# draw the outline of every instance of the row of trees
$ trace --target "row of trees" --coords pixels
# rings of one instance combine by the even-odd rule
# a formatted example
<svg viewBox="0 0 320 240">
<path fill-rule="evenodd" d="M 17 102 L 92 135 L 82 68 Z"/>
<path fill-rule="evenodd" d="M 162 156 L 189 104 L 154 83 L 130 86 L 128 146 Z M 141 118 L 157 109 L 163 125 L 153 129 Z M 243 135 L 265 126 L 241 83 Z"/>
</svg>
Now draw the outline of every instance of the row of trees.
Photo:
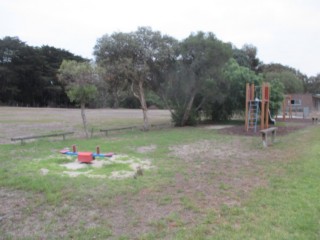
<svg viewBox="0 0 320 240">
<path fill-rule="evenodd" d="M 6 37 L 0 40 L 0 104 L 28 106 L 68 106 L 69 102 L 64 90 L 64 86 L 58 81 L 57 72 L 61 64 L 63 59 L 82 61 L 86 60 L 67 51 L 48 46 L 36 47 L 32 47 L 23 42 L 16 37 Z"/>
<path fill-rule="evenodd" d="M 138 107 L 142 109 L 145 129 L 148 129 L 148 107 L 152 104 L 169 109 L 176 125 L 194 124 L 201 115 L 213 120 L 220 120 L 228 118 L 238 111 L 243 111 L 245 94 L 245 83 L 250 82 L 259 85 L 263 81 L 270 82 L 272 89 L 271 104 L 273 111 L 277 111 L 284 94 L 308 91 L 314 93 L 320 92 L 320 75 L 309 78 L 295 69 L 278 64 L 263 64 L 257 57 L 257 49 L 251 45 L 246 45 L 239 49 L 229 43 L 225 43 L 216 38 L 213 33 L 198 32 L 181 41 L 146 27 L 142 27 L 133 32 L 125 33 L 120 32 L 105 35 L 98 39 L 94 49 L 95 62 L 91 62 L 61 49 L 45 46 L 38 48 L 28 46 L 17 38 L 6 37 L 0 41 L 0 102 L 11 105 L 15 104 L 35 106 L 66 106 L 78 103 L 83 110 L 83 118 L 85 123 L 84 106 L 89 103 L 91 107 Z"/>
</svg>

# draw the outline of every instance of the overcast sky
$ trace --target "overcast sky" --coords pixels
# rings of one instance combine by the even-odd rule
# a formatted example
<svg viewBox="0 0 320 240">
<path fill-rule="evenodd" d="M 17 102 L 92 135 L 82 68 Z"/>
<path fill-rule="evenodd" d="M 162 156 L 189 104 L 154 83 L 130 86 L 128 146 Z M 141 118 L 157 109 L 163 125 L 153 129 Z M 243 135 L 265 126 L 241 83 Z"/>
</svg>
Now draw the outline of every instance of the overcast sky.
<svg viewBox="0 0 320 240">
<path fill-rule="evenodd" d="M 193 32 L 201 31 L 212 32 L 221 40 L 232 43 L 240 49 L 246 43 L 256 46 L 258 50 L 258 58 L 265 63 L 280 63 L 297 69 L 309 76 L 314 76 L 320 72 L 320 0 L 314 0 L 3 0 L 0 0 L 0 38 L 7 36 L 17 36 L 31 46 L 38 46 L 47 45 L 68 50 L 73 53 L 88 58 L 93 58 L 92 53 L 96 40 L 106 34 L 111 34 L 115 32 L 126 32 L 135 31 L 138 26 L 150 26 L 154 30 L 158 30 L 179 40 L 186 38 Z"/>
</svg>

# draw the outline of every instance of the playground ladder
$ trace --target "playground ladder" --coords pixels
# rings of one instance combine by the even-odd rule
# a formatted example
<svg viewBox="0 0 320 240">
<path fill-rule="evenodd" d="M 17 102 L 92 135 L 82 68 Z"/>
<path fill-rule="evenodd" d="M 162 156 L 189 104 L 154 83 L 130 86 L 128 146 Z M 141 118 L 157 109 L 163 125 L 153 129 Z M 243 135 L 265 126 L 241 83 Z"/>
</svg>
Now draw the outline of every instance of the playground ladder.
<svg viewBox="0 0 320 240">
<path fill-rule="evenodd" d="M 256 132 L 258 119 L 259 115 L 259 101 L 249 101 L 248 121 L 248 129 L 253 128 L 254 130 L 254 132 Z"/>
</svg>

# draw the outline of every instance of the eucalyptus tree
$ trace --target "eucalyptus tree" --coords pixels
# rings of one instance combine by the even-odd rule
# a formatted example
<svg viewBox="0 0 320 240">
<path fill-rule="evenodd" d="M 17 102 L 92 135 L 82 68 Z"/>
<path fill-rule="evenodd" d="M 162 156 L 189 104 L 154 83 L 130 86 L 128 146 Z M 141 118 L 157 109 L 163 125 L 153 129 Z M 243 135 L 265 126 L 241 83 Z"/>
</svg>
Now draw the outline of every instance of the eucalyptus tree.
<svg viewBox="0 0 320 240">
<path fill-rule="evenodd" d="M 176 40 L 168 36 L 163 35 L 158 31 L 152 31 L 152 29 L 148 27 L 139 27 L 136 32 L 124 33 L 114 33 L 111 35 L 105 35 L 97 41 L 94 52 L 98 65 L 105 68 L 107 74 L 109 74 L 108 80 L 115 93 L 118 89 L 124 89 L 129 88 L 134 96 L 139 100 L 143 114 L 143 126 L 144 130 L 148 130 L 149 126 L 148 113 L 147 115 L 148 107 L 146 101 L 145 93 L 147 89 L 151 89 L 157 87 L 157 82 L 161 81 L 162 73 L 165 69 L 169 60 L 173 58 L 174 52 L 172 47 L 176 42 Z"/>
<path fill-rule="evenodd" d="M 61 65 L 59 71 L 59 78 L 62 83 L 66 86 L 66 92 L 71 102 L 75 102 L 81 105 L 81 115 L 83 123 L 85 134 L 87 138 L 89 137 L 85 112 L 85 105 L 89 103 L 94 99 L 97 92 L 97 89 L 94 84 L 97 77 L 95 69 L 90 62 L 77 62 L 73 60 L 64 60 Z"/>
<path fill-rule="evenodd" d="M 280 72 L 264 72 L 265 81 L 270 82 L 274 80 L 278 81 L 282 83 L 284 87 L 284 92 L 285 94 L 302 93 L 304 92 L 304 82 L 300 79 L 293 73 L 289 71 L 284 71 Z"/>
<path fill-rule="evenodd" d="M 273 64 L 265 64 L 261 65 L 259 71 L 261 71 L 264 75 L 266 81 L 271 82 L 272 80 L 276 80 L 281 82 L 283 84 L 285 93 L 287 94 L 296 93 L 303 93 L 305 89 L 305 85 L 308 81 L 308 77 L 304 74 L 302 74 L 299 70 L 280 64 L 271 63 Z"/>
<path fill-rule="evenodd" d="M 208 100 L 206 102 L 203 107 L 203 109 L 207 117 L 210 117 L 213 121 L 225 120 L 229 119 L 234 113 L 238 112 L 242 112 L 245 108 L 245 91 L 246 83 L 253 83 L 258 86 L 262 82 L 262 78 L 253 71 L 246 67 L 240 66 L 234 58 L 231 58 L 225 65 L 223 68 L 222 73 L 216 80 L 217 81 L 208 82 L 205 87 Z"/>
<path fill-rule="evenodd" d="M 176 68 L 171 73 L 167 79 L 166 86 L 169 94 L 164 98 L 173 109 L 172 113 L 173 119 L 176 125 L 182 126 L 190 124 L 194 124 L 194 114 L 202 105 L 207 99 L 205 92 L 206 84 L 209 82 L 216 81 L 220 74 L 223 67 L 230 57 L 232 53 L 231 46 L 217 39 L 213 33 L 198 32 L 197 34 L 192 34 L 179 44 L 178 52 L 178 56 L 176 60 Z"/>
<path fill-rule="evenodd" d="M 317 76 L 313 76 L 309 78 L 305 82 L 306 87 L 306 91 L 309 93 L 318 94 L 320 93 L 320 74 L 315 75 Z"/>
</svg>

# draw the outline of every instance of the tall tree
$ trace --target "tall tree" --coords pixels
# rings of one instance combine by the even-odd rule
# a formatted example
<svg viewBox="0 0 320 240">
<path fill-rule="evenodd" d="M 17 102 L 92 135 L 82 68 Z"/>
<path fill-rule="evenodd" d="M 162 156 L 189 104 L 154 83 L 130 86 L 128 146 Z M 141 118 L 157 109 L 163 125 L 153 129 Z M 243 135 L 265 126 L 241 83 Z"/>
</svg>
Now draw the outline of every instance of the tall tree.
<svg viewBox="0 0 320 240">
<path fill-rule="evenodd" d="M 96 87 L 93 85 L 97 76 L 94 67 L 88 62 L 78 62 L 71 60 L 64 60 L 61 65 L 59 71 L 59 78 L 66 86 L 68 96 L 71 101 L 80 104 L 81 108 L 81 115 L 83 123 L 85 134 L 88 139 L 89 136 L 87 126 L 87 122 L 85 112 L 85 105 L 95 98 L 97 91 Z"/>
<path fill-rule="evenodd" d="M 167 36 L 163 36 L 159 31 L 152 31 L 152 29 L 147 27 L 140 27 L 137 31 L 129 33 L 115 33 L 110 36 L 109 35 L 105 35 L 100 39 L 97 42 L 94 53 L 98 64 L 108 70 L 112 69 L 114 71 L 110 71 L 110 79 L 113 83 L 114 88 L 124 88 L 129 86 L 134 96 L 139 100 L 143 114 L 144 130 L 149 130 L 148 110 L 145 93 L 146 89 L 156 86 L 155 82 L 159 81 L 161 74 L 157 74 L 160 72 L 166 67 L 165 63 L 170 58 L 173 53 L 171 45 L 177 42 L 172 38 Z"/>
<path fill-rule="evenodd" d="M 43 106 L 64 104 L 68 101 L 62 86 L 57 79 L 57 73 L 63 59 L 76 59 L 80 61 L 85 60 L 82 58 L 74 55 L 67 51 L 47 46 L 40 47 L 32 47 L 23 42 L 16 37 L 6 37 L 0 40 L 0 101 L 10 105 L 14 104 L 34 106 Z"/>
<path fill-rule="evenodd" d="M 300 79 L 293 73 L 290 71 L 284 71 L 280 72 L 265 72 L 264 75 L 265 81 L 270 82 L 274 81 L 274 80 L 278 81 L 282 83 L 284 87 L 284 92 L 285 94 L 302 93 L 304 92 L 304 82 Z"/>
<path fill-rule="evenodd" d="M 300 92 L 304 92 L 302 91 L 306 90 L 304 85 L 307 84 L 308 80 L 309 80 L 307 76 L 298 70 L 291 67 L 282 65 L 283 64 L 276 63 L 273 63 L 269 64 L 263 64 L 259 66 L 259 70 L 258 71 L 263 73 L 268 78 L 270 78 L 270 74 L 276 76 L 280 76 L 277 80 L 281 80 L 285 88 L 285 91 L 289 93 Z M 289 92 L 292 91 L 294 92 Z"/>
<path fill-rule="evenodd" d="M 246 44 L 240 49 L 239 49 L 234 46 L 233 49 L 233 57 L 237 62 L 240 66 L 249 68 L 251 70 L 255 72 L 258 72 L 259 68 L 260 67 L 262 63 L 257 57 L 257 48 L 251 44 Z"/>
<path fill-rule="evenodd" d="M 235 59 L 231 58 L 224 67 L 221 76 L 218 80 L 213 83 L 213 87 L 207 87 L 208 91 L 209 100 L 204 107 L 205 113 L 213 120 L 224 120 L 228 119 L 236 112 L 242 112 L 245 108 L 245 89 L 246 83 L 253 83 L 259 86 L 262 80 L 260 76 L 253 71 L 246 67 L 240 66 Z M 214 91 L 210 90 L 214 88 Z"/>
<path fill-rule="evenodd" d="M 197 34 L 192 34 L 180 43 L 178 56 L 176 62 L 178 65 L 169 78 L 166 87 L 171 93 L 168 99 L 168 103 L 171 104 L 174 109 L 173 116 L 176 125 L 183 126 L 193 121 L 191 118 L 193 113 L 204 103 L 206 96 L 202 93 L 206 83 L 209 81 L 215 81 L 219 76 L 224 65 L 231 56 L 231 46 L 219 40 L 211 33 L 198 32 Z M 198 102 L 197 106 L 193 105 Z"/>
<path fill-rule="evenodd" d="M 19 89 L 20 79 L 20 74 L 19 74 L 21 63 L 18 67 L 18 60 L 23 58 L 23 55 L 20 53 L 28 46 L 24 42 L 20 41 L 18 37 L 6 37 L 0 40 L 0 102 L 11 104 L 17 103 L 17 99 L 21 93 L 21 89 Z"/>
<path fill-rule="evenodd" d="M 305 83 L 306 87 L 306 91 L 309 93 L 318 94 L 320 94 L 320 74 L 317 74 L 317 76 L 313 76 L 308 79 Z"/>
</svg>

